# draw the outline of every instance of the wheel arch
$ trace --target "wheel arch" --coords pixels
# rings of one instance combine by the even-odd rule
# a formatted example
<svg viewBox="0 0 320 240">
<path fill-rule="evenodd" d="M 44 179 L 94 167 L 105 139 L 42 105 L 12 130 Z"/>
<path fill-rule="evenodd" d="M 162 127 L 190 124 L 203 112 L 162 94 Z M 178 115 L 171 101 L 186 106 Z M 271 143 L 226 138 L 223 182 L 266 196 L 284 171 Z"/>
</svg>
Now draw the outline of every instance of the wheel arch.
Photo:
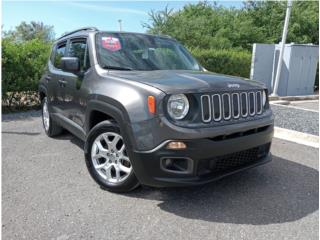
<svg viewBox="0 0 320 240">
<path fill-rule="evenodd" d="M 47 91 L 45 87 L 41 85 L 40 84 L 38 91 L 39 96 L 40 100 L 41 102 L 46 95 L 47 97 Z"/>
<path fill-rule="evenodd" d="M 108 99 L 108 101 L 102 101 L 95 98 L 89 101 L 88 102 L 86 114 L 86 119 L 84 129 L 86 133 L 86 136 L 88 136 L 91 129 L 97 124 L 103 121 L 108 120 L 114 122 L 118 125 L 123 136 L 127 147 L 132 148 L 132 135 L 131 130 L 129 126 L 130 120 L 127 112 L 123 106 L 118 102 L 117 102 L 112 99 Z M 84 152 L 88 152 L 88 146 L 85 144 Z M 96 119 L 97 117 L 101 117 L 100 119 Z"/>
</svg>

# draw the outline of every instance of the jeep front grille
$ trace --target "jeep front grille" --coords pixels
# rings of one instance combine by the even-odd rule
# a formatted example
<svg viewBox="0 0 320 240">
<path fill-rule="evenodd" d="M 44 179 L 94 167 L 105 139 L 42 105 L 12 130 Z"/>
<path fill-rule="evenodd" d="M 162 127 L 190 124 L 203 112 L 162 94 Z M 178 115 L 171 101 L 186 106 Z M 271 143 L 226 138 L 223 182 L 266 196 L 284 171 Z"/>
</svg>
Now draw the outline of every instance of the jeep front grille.
<svg viewBox="0 0 320 240">
<path fill-rule="evenodd" d="M 247 91 L 249 92 L 224 93 L 211 95 L 207 94 L 201 96 L 201 114 L 203 122 L 208 123 L 213 121 L 217 122 L 222 120 L 226 120 L 244 118 L 261 114 L 263 109 L 262 91 Z"/>
</svg>

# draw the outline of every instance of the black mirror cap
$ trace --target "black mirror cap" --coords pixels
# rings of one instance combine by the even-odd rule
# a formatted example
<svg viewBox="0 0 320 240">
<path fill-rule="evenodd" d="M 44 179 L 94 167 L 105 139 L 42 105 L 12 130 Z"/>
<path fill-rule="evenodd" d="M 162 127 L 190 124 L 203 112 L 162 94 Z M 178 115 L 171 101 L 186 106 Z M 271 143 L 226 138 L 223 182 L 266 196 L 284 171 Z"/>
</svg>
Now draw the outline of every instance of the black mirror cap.
<svg viewBox="0 0 320 240">
<path fill-rule="evenodd" d="M 62 70 L 67 72 L 76 73 L 80 72 L 80 63 L 79 58 L 75 57 L 62 57 L 61 60 L 61 68 Z"/>
</svg>

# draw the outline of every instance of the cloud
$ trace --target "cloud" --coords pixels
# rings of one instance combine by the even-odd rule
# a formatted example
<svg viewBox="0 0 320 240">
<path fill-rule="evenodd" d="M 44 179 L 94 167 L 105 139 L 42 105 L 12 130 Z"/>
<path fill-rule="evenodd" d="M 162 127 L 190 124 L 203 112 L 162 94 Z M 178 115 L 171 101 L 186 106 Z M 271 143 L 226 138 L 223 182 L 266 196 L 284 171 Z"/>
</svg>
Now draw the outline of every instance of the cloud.
<svg viewBox="0 0 320 240">
<path fill-rule="evenodd" d="M 66 3 L 66 4 L 81 8 L 89 10 L 94 10 L 92 11 L 111 13 L 109 12 L 120 13 L 127 13 L 131 14 L 144 15 L 144 16 L 148 15 L 147 12 L 139 10 L 127 8 L 118 7 L 104 6 L 87 3 L 79 2 L 68 2 L 70 3 Z"/>
</svg>

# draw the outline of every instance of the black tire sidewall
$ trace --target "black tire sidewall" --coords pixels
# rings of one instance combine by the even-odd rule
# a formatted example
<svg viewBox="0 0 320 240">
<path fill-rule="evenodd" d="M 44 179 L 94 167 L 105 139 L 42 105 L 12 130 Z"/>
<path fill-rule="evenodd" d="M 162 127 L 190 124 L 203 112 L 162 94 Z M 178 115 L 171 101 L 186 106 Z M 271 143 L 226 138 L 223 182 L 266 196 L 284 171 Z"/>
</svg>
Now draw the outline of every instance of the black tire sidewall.
<svg viewBox="0 0 320 240">
<path fill-rule="evenodd" d="M 137 187 L 139 184 L 133 170 L 129 175 L 124 181 L 117 183 L 110 183 L 105 181 L 94 168 L 93 163 L 91 157 L 91 149 L 94 141 L 97 137 L 103 133 L 110 132 L 114 132 L 123 136 L 118 125 L 112 122 L 108 121 L 103 121 L 95 126 L 89 133 L 87 138 L 86 143 L 88 147 L 88 150 L 85 154 L 85 158 L 87 167 L 90 174 L 95 181 L 104 189 L 115 192 L 127 192 L 132 190 Z"/>
<path fill-rule="evenodd" d="M 44 130 L 47 136 L 52 137 L 59 135 L 62 131 L 63 129 L 56 123 L 52 120 L 49 108 L 49 104 L 46 96 L 42 100 L 41 108 L 42 118 L 42 122 Z M 49 114 L 49 128 L 47 131 L 44 124 L 43 113 L 43 107 L 46 100 L 47 102 L 47 106 Z"/>
</svg>

